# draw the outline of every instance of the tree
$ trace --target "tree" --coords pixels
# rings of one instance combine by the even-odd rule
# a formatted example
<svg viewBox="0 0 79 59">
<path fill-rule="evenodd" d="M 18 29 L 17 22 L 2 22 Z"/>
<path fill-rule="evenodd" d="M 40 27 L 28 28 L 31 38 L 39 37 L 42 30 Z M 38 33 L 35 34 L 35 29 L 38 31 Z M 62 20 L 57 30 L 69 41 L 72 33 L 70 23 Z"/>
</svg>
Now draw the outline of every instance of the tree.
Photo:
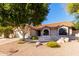
<svg viewBox="0 0 79 59">
<path fill-rule="evenodd" d="M 10 7 L 9 4 L 5 4 L 3 3 L 1 4 L 0 5 L 0 24 L 6 26 L 4 24 L 8 25 L 7 24 L 7 20 L 9 20 L 9 11 Z"/>
<path fill-rule="evenodd" d="M 4 25 L 7 23 L 8 26 L 8 24 L 11 25 L 15 25 L 19 26 L 17 25 L 28 23 L 29 24 L 33 23 L 34 25 L 38 25 L 41 24 L 45 19 L 46 21 L 46 17 L 48 13 L 49 8 L 48 10 L 48 8 L 49 4 L 41 3 L 35 4 L 31 3 L 33 4 L 29 3 L 19 3 L 21 4 L 17 3 L 12 3 L 14 4 L 10 3 L 12 4 L 7 3 L 3 3 L 1 4 L 0 5 L 0 14 L 1 24 Z M 6 19 L 6 20 L 5 21 L 5 19 Z"/>
<path fill-rule="evenodd" d="M 79 22 L 76 22 L 74 25 L 75 29 L 77 29 L 78 31 L 79 27 Z"/>
<path fill-rule="evenodd" d="M 49 4 L 39 3 L 35 4 L 31 3 L 33 4 L 30 4 L 26 7 L 28 8 L 30 13 L 29 14 L 31 15 L 30 19 L 31 17 L 31 22 L 29 22 L 35 24 L 33 25 L 38 25 L 42 23 L 40 22 L 44 22 L 42 21 L 46 20 L 46 16 L 47 16 L 49 8 L 48 10 L 48 8 Z"/>
<path fill-rule="evenodd" d="M 70 3 L 67 5 L 67 9 L 70 14 L 74 15 L 76 19 L 74 23 L 74 27 L 77 29 L 79 29 L 79 4 L 77 3 Z"/>
<path fill-rule="evenodd" d="M 48 8 L 49 4 L 43 3 L 38 4 L 24 3 L 3 3 L 1 4 L 0 5 L 0 24 L 3 26 L 8 26 L 8 25 L 17 27 L 21 25 L 29 24 L 29 26 L 32 22 L 34 25 L 38 25 L 41 24 L 45 19 L 46 21 L 46 17 L 48 13 Z M 23 27 L 25 27 L 24 25 Z M 23 32 L 24 32 L 24 31 L 23 30 Z"/>
</svg>

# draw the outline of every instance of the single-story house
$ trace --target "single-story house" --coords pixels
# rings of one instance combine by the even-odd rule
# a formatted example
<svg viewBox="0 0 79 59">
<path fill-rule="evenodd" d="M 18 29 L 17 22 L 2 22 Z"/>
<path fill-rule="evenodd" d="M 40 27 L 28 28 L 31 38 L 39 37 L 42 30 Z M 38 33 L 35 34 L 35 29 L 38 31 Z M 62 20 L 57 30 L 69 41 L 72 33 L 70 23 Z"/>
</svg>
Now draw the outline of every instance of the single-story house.
<svg viewBox="0 0 79 59">
<path fill-rule="evenodd" d="M 72 22 L 57 22 L 59 23 L 46 24 L 42 24 L 38 26 L 31 26 L 33 25 L 27 26 L 25 28 L 26 33 L 27 31 L 26 36 L 26 38 L 34 36 L 37 36 L 40 41 L 46 41 L 53 40 L 57 40 L 63 37 L 66 38 L 64 37 L 71 39 L 76 39 L 74 38 L 79 37 L 79 30 L 75 30 L 74 25 Z M 21 30 L 19 28 L 16 32 L 15 30 L 16 36 L 17 34 L 19 38 L 22 38 L 23 37 L 21 32 L 23 31 L 19 31 Z"/>
<path fill-rule="evenodd" d="M 70 37 L 68 38 L 74 39 L 75 33 L 74 32 L 75 30 L 73 28 L 74 24 L 71 22 L 57 22 L 59 23 L 46 24 L 41 25 L 37 26 L 33 27 L 35 26 L 30 26 L 31 28 L 31 34 L 29 35 L 34 36 L 38 36 L 40 40 L 56 40 L 63 36 L 66 37 Z"/>
</svg>

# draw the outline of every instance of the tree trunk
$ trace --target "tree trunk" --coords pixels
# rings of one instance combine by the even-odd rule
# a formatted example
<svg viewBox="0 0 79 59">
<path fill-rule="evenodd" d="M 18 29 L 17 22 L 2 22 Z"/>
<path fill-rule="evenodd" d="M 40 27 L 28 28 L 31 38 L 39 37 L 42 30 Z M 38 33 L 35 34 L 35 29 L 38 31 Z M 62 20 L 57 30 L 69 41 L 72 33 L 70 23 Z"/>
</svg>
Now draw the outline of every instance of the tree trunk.
<svg viewBox="0 0 79 59">
<path fill-rule="evenodd" d="M 29 26 L 27 25 L 25 25 L 21 27 L 21 29 L 23 33 L 22 36 L 23 34 L 23 39 L 21 40 L 26 41 L 25 35 L 29 32 Z"/>
<path fill-rule="evenodd" d="M 21 40 L 26 41 L 25 37 L 25 33 L 23 31 L 23 39 Z"/>
</svg>

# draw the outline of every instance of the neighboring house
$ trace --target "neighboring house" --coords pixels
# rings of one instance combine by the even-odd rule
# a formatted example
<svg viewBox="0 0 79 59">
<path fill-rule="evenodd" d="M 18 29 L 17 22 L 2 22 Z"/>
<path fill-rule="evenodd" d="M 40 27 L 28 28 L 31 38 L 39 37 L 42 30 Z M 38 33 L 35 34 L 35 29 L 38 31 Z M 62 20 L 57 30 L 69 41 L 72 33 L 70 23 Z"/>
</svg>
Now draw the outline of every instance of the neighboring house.
<svg viewBox="0 0 79 59">
<path fill-rule="evenodd" d="M 37 27 L 31 26 L 31 36 L 38 36 L 40 38 L 38 39 L 44 40 L 42 39 L 52 40 L 56 40 L 63 36 L 68 37 L 74 39 L 73 36 L 75 36 L 74 31 L 73 33 L 74 29 L 73 31 L 73 26 L 74 26 L 72 22 L 59 22 L 57 23 L 47 24 L 36 26 Z"/>
</svg>

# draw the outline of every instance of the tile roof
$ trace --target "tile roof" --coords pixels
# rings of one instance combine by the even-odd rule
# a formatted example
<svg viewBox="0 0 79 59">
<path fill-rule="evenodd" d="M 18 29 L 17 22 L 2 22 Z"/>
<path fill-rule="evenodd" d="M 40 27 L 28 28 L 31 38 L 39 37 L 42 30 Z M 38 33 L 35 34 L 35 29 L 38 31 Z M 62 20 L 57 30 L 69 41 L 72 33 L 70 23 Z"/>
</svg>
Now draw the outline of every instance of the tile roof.
<svg viewBox="0 0 79 59">
<path fill-rule="evenodd" d="M 71 22 L 56 22 L 58 23 L 46 24 L 45 24 L 33 27 L 32 28 L 36 29 L 40 29 L 46 27 L 50 27 L 50 28 L 54 27 L 58 28 L 56 27 L 62 26 L 73 27 L 73 23 Z"/>
</svg>

